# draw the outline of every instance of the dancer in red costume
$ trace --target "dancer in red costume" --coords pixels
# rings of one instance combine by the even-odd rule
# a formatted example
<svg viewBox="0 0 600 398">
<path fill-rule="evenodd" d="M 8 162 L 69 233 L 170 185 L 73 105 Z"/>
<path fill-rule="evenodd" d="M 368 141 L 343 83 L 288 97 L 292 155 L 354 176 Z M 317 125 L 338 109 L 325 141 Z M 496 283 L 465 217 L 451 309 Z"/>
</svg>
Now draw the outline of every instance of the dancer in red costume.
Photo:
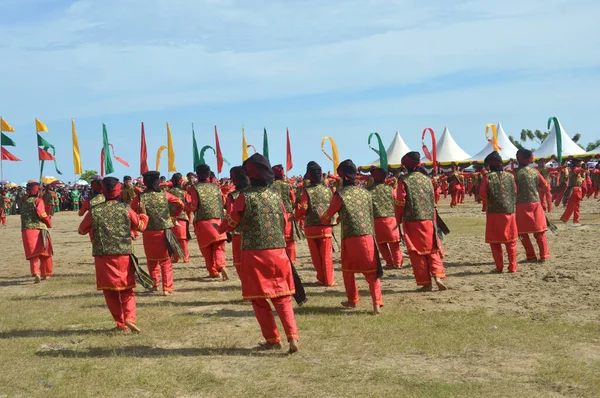
<svg viewBox="0 0 600 398">
<path fill-rule="evenodd" d="M 181 212 L 181 214 L 177 217 L 172 230 L 183 250 L 184 254 L 184 259 L 175 258 L 175 262 L 181 260 L 185 263 L 190 262 L 188 243 L 189 238 L 188 233 L 189 219 L 185 212 Z M 188 208 L 191 201 L 190 196 L 183 188 L 184 188 L 185 181 L 180 173 L 175 173 L 171 178 L 171 188 L 167 191 L 171 194 L 175 196 L 185 204 Z M 173 214 L 175 211 L 175 204 L 170 204 L 171 208 L 170 210 Z"/>
<path fill-rule="evenodd" d="M 250 186 L 250 181 L 244 172 L 241 166 L 235 166 L 230 169 L 230 177 L 233 182 L 235 189 L 227 195 L 225 209 L 227 214 L 231 215 L 233 211 L 235 202 L 241 193 Z M 241 247 L 241 232 L 239 227 L 231 232 L 232 236 L 231 237 L 233 262 L 239 276 L 240 274 L 240 267 L 242 258 Z"/>
</svg>

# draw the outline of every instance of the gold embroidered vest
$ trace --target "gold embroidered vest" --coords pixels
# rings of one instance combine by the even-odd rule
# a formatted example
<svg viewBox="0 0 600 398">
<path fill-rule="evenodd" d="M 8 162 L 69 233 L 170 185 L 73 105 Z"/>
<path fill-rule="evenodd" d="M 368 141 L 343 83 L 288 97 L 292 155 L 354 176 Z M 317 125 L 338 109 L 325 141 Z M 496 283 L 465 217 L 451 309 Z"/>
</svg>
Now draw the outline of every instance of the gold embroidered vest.
<svg viewBox="0 0 600 398">
<path fill-rule="evenodd" d="M 241 231 L 241 246 L 242 250 L 261 250 L 287 247 L 286 246 L 284 235 L 284 216 L 279 192 L 270 187 L 251 187 L 243 191 L 245 202 L 245 209 L 240 222 L 239 227 Z"/>
<path fill-rule="evenodd" d="M 218 219 L 222 219 L 224 215 L 223 203 L 220 189 L 217 185 L 210 183 L 199 183 L 194 186 L 198 197 L 198 208 L 195 213 L 195 221 Z"/>
<path fill-rule="evenodd" d="M 333 195 L 330 189 L 320 183 L 316 185 L 307 187 L 305 190 L 309 199 L 307 212 L 305 218 L 305 226 L 319 226 L 323 225 L 320 219 L 318 212 L 320 210 L 324 213 L 328 208 Z"/>
<path fill-rule="evenodd" d="M 499 172 L 491 172 L 487 174 L 488 180 L 488 192 L 487 213 L 492 213 L 511 214 L 515 212 L 516 195 L 514 186 L 515 182 L 513 175 L 508 172 L 503 171 Z"/>
<path fill-rule="evenodd" d="M 518 169 L 516 173 L 517 195 L 516 203 L 534 203 L 540 201 L 538 189 L 539 182 L 539 174 L 537 170 L 530 166 Z"/>
<path fill-rule="evenodd" d="M 373 204 L 370 192 L 358 186 L 346 186 L 337 191 L 342 200 L 343 205 L 340 211 L 341 225 L 341 238 L 343 239 L 356 236 L 373 235 L 374 231 Z"/>
<path fill-rule="evenodd" d="M 140 195 L 140 201 L 145 205 L 147 214 L 149 218 L 148 224 L 146 228 L 148 230 L 160 230 L 169 229 L 174 226 L 170 216 L 169 205 L 165 192 L 161 191 L 162 192 L 145 192 Z"/>
<path fill-rule="evenodd" d="M 132 247 L 130 234 L 131 224 L 129 217 L 129 207 L 126 203 L 110 201 L 112 202 L 105 202 L 95 206 L 90 210 L 92 218 L 92 256 L 127 255 L 132 253 Z"/>
<path fill-rule="evenodd" d="M 35 196 L 26 199 L 23 203 L 20 210 L 21 218 L 21 230 L 34 229 L 47 230 L 47 226 L 38 216 L 35 203 L 38 198 Z"/>
<path fill-rule="evenodd" d="M 173 187 L 175 188 L 171 188 L 168 192 L 175 196 L 179 199 L 185 204 L 185 191 L 178 187 Z M 183 220 L 188 221 L 188 218 L 186 213 L 184 209 L 177 218 L 179 220 Z M 177 207 L 177 205 L 173 203 L 169 203 L 169 208 L 170 214 L 174 214 L 175 211 Z"/>
<path fill-rule="evenodd" d="M 383 183 L 375 183 L 367 189 L 370 191 L 372 196 L 373 202 L 373 210 L 374 218 L 394 217 L 394 204 L 393 189 L 390 185 Z"/>
<path fill-rule="evenodd" d="M 272 186 L 275 190 L 279 192 L 282 202 L 283 200 L 285 210 L 289 213 L 293 211 L 293 207 L 291 202 L 290 193 L 290 188 L 289 183 L 283 180 L 275 180 Z"/>
<path fill-rule="evenodd" d="M 413 221 L 434 220 L 434 214 L 435 202 L 431 180 L 426 176 L 419 172 L 412 172 L 402 177 L 406 193 L 406 198 L 403 221 Z"/>
</svg>

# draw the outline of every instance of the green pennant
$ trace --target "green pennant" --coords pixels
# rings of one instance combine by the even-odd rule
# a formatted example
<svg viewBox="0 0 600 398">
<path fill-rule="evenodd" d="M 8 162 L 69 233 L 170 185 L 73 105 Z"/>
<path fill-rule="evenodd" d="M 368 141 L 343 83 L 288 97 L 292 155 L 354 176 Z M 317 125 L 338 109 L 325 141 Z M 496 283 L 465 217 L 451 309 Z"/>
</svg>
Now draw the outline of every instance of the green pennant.
<svg viewBox="0 0 600 398">
<path fill-rule="evenodd" d="M 103 122 L 103 138 L 104 160 L 104 168 L 105 176 L 114 172 L 114 167 L 112 161 L 109 145 L 109 143 L 106 126 Z"/>
<path fill-rule="evenodd" d="M 204 164 L 203 159 L 199 154 L 198 152 L 198 148 L 196 140 L 194 128 L 192 123 L 193 146 L 193 162 L 194 170 L 195 170 L 197 166 Z"/>
<path fill-rule="evenodd" d="M 214 152 L 212 153 L 216 153 L 215 149 L 209 145 L 206 145 L 201 149 L 199 159 L 199 165 L 206 165 L 206 162 L 204 156 L 206 150 L 210 149 Z"/>
<path fill-rule="evenodd" d="M 62 175 L 63 173 L 58 169 L 58 165 L 56 159 L 56 150 L 54 146 L 47 141 L 38 133 L 37 136 L 38 147 L 43 147 L 44 150 L 50 152 L 55 158 L 54 160 L 55 170 L 57 174 Z M 40 179 L 41 179 L 43 172 L 45 161 L 42 160 L 40 164 Z"/>
<path fill-rule="evenodd" d="M 268 159 L 269 159 L 269 152 L 268 137 L 267 133 L 266 128 L 264 128 L 263 143 L 263 156 Z"/>
<path fill-rule="evenodd" d="M 561 165 L 562 161 L 562 130 L 560 126 L 560 124 L 557 118 L 555 117 L 550 117 L 548 120 L 548 131 L 553 121 L 554 123 L 556 136 L 557 150 L 557 159 L 559 166 Z"/>
<path fill-rule="evenodd" d="M 1 146 L 11 146 L 15 147 L 16 145 L 14 141 L 9 137 L 3 133 L 1 133 Z"/>
<path fill-rule="evenodd" d="M 374 132 L 370 134 L 368 138 L 368 142 L 369 148 L 379 155 L 380 160 L 380 164 L 379 167 L 384 170 L 388 172 L 388 164 L 387 153 L 382 141 L 378 133 Z M 376 148 L 371 147 L 370 143 L 373 136 L 375 136 L 376 137 L 378 141 L 378 145 L 379 149 L 374 149 Z"/>
</svg>

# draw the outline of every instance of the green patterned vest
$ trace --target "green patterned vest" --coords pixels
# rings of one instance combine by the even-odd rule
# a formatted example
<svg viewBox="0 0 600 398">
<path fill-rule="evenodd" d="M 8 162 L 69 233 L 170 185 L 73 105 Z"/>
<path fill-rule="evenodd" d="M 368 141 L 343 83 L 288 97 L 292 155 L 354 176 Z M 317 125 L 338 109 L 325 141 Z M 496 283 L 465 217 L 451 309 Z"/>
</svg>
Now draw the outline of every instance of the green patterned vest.
<svg viewBox="0 0 600 398">
<path fill-rule="evenodd" d="M 282 211 L 281 199 L 278 191 L 270 187 L 251 187 L 243 192 L 245 200 L 245 209 L 239 225 L 241 232 L 241 246 L 242 250 L 259 250 L 281 248 L 286 248 L 284 236 L 284 215 Z"/>
<path fill-rule="evenodd" d="M 106 200 L 103 194 L 102 193 L 98 193 L 91 199 L 90 200 L 90 208 L 91 208 L 105 202 Z"/>
<path fill-rule="evenodd" d="M 223 204 L 221 192 L 217 185 L 210 183 L 199 183 L 194 186 L 198 197 L 198 208 L 195 213 L 195 221 L 201 221 L 215 219 L 222 219 L 224 215 Z"/>
<path fill-rule="evenodd" d="M 290 187 L 289 183 L 283 180 L 275 180 L 272 186 L 275 190 L 279 192 L 282 202 L 283 200 L 285 210 L 289 213 L 293 211 L 293 206 L 291 202 L 290 193 Z"/>
<path fill-rule="evenodd" d="M 330 189 L 320 183 L 306 188 L 306 192 L 309 199 L 308 207 L 305 218 L 305 226 L 319 226 L 323 225 L 320 219 L 318 212 L 320 209 L 324 213 L 328 208 L 333 195 Z"/>
<path fill-rule="evenodd" d="M 233 202 L 235 202 L 239 196 L 242 191 L 243 190 L 235 190 L 229 194 L 233 200 Z M 233 232 L 233 235 L 241 235 L 241 230 L 239 226 L 239 224 Z M 244 189 L 243 191 L 245 191 Z"/>
<path fill-rule="evenodd" d="M 406 200 L 403 218 L 403 221 L 420 221 L 427 220 L 434 221 L 434 216 L 435 203 L 431 179 L 419 172 L 412 172 L 402 177 L 406 192 Z"/>
<path fill-rule="evenodd" d="M 54 198 L 52 194 L 52 191 L 45 191 L 43 195 L 43 198 L 44 204 L 49 205 L 54 205 Z"/>
<path fill-rule="evenodd" d="M 515 207 L 516 197 L 514 187 L 515 181 L 513 175 L 508 172 L 502 171 L 500 172 L 491 172 L 487 174 L 488 180 L 488 194 L 487 213 L 492 213 L 511 214 L 515 212 Z"/>
<path fill-rule="evenodd" d="M 170 217 L 169 206 L 165 191 L 159 192 L 145 192 L 140 195 L 140 201 L 145 205 L 147 214 L 149 218 L 148 224 L 146 230 L 163 230 L 172 228 L 174 225 Z"/>
<path fill-rule="evenodd" d="M 373 205 L 373 210 L 374 218 L 394 217 L 394 203 L 393 190 L 391 186 L 384 183 L 378 183 L 376 182 L 367 189 L 372 193 Z"/>
<path fill-rule="evenodd" d="M 370 192 L 363 188 L 356 186 L 347 186 L 337 191 L 342 200 L 343 205 L 340 211 L 341 225 L 341 235 L 342 240 L 346 238 L 357 236 L 370 235 L 374 235 L 374 228 L 373 207 L 372 198 Z"/>
<path fill-rule="evenodd" d="M 175 196 L 179 199 L 185 204 L 185 191 L 178 187 L 173 187 L 175 188 L 171 188 L 168 192 Z M 188 221 L 188 218 L 186 213 L 184 209 L 180 214 L 177 219 L 179 220 L 183 220 Z M 174 214 L 175 211 L 177 207 L 175 203 L 169 203 L 169 208 L 170 214 Z"/>
<path fill-rule="evenodd" d="M 47 230 L 47 227 L 45 223 L 43 223 L 37 214 L 36 207 L 35 203 L 38 198 L 37 196 L 33 196 L 26 199 L 23 203 L 20 210 L 21 216 L 21 230 L 34 229 Z"/>
<path fill-rule="evenodd" d="M 129 206 L 124 203 L 111 201 L 100 204 L 91 208 L 92 224 L 92 256 L 122 255 L 127 255 L 132 253 L 132 247 L 130 234 L 131 224 L 129 217 Z"/>
<path fill-rule="evenodd" d="M 536 168 L 528 166 L 529 167 L 520 168 L 516 173 L 517 195 L 516 203 L 535 203 L 540 201 L 538 190 L 539 180 L 539 174 Z"/>
</svg>

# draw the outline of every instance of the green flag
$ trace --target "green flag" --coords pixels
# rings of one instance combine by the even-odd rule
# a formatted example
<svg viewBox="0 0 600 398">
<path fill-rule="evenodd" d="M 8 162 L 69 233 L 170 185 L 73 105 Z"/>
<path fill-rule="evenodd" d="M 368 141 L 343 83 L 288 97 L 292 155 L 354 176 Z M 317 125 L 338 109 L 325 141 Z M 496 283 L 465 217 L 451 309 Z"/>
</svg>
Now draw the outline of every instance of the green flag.
<svg viewBox="0 0 600 398">
<path fill-rule="evenodd" d="M 104 175 L 106 175 L 110 174 L 114 172 L 114 167 L 112 161 L 109 145 L 109 143 L 106 126 L 103 122 L 103 140 L 104 162 Z"/>
<path fill-rule="evenodd" d="M 269 159 L 269 153 L 268 138 L 266 128 L 264 128 L 263 148 L 263 156 L 268 159 Z"/>
<path fill-rule="evenodd" d="M 555 117 L 550 117 L 548 120 L 548 128 L 549 130 L 553 121 L 554 123 L 555 131 L 557 147 L 557 159 L 559 166 L 561 165 L 562 161 L 562 130 L 560 126 L 560 124 L 557 118 Z"/>
<path fill-rule="evenodd" d="M 193 144 L 193 162 L 194 170 L 195 170 L 197 166 L 204 164 L 203 159 L 201 156 L 199 156 L 198 148 L 196 140 L 194 128 L 192 123 Z"/>
<path fill-rule="evenodd" d="M 16 146 L 14 141 L 9 137 L 3 133 L 1 133 L 1 146 Z"/>
<path fill-rule="evenodd" d="M 379 167 L 384 170 L 388 172 L 388 164 L 387 153 L 382 141 L 378 133 L 374 132 L 370 134 L 368 138 L 368 142 L 369 148 L 379 155 L 380 159 L 380 163 Z M 371 147 L 371 140 L 374 135 L 377 139 L 378 143 L 378 149 Z"/>
<path fill-rule="evenodd" d="M 58 168 L 58 167 L 56 159 L 56 151 L 54 146 L 47 141 L 38 133 L 37 136 L 38 147 L 43 147 L 44 150 L 50 152 L 55 158 L 54 160 L 55 170 L 57 174 L 62 175 L 62 173 Z M 44 166 L 45 162 L 43 159 L 40 163 L 40 180 L 43 173 Z"/>
</svg>

